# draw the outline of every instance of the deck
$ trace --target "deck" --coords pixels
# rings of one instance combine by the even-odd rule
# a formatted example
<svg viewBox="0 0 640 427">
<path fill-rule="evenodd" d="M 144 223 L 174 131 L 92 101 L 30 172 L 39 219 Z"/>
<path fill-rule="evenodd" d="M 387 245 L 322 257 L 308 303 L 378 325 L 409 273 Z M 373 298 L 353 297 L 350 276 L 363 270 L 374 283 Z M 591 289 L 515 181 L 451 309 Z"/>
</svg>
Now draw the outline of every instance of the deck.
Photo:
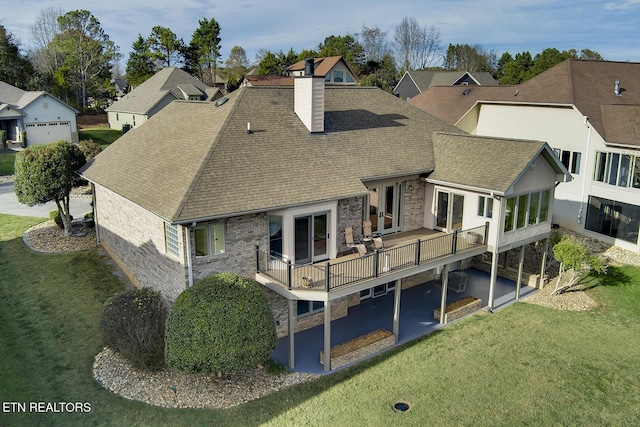
<svg viewBox="0 0 640 427">
<path fill-rule="evenodd" d="M 295 265 L 289 261 L 273 257 L 257 249 L 257 278 L 261 283 L 275 284 L 289 290 L 302 290 L 317 291 L 329 293 L 353 285 L 371 281 L 378 278 L 390 277 L 395 273 L 404 272 L 408 275 L 419 267 L 428 265 L 438 260 L 446 261 L 448 259 L 461 254 L 486 250 L 486 225 L 466 230 L 457 230 L 453 233 L 443 233 L 433 230 L 423 229 L 397 234 L 384 238 L 384 248 L 372 251 L 364 255 L 351 254 L 320 263 L 301 265 Z"/>
</svg>

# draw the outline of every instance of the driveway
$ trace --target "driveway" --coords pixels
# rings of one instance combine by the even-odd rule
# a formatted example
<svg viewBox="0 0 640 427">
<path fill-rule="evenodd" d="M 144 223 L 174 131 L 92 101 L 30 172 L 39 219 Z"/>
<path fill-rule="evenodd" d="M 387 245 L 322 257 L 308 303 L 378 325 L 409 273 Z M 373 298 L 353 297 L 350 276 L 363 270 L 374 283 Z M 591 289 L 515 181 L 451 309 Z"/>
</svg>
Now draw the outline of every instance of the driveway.
<svg viewBox="0 0 640 427">
<path fill-rule="evenodd" d="M 49 213 L 57 208 L 55 202 L 50 202 L 43 205 L 30 207 L 19 202 L 14 192 L 14 185 L 12 181 L 0 183 L 0 213 L 21 216 L 25 216 L 45 218 L 49 218 Z M 83 217 L 85 213 L 91 212 L 91 197 L 71 197 L 70 204 L 71 215 L 75 218 L 79 218 Z"/>
</svg>

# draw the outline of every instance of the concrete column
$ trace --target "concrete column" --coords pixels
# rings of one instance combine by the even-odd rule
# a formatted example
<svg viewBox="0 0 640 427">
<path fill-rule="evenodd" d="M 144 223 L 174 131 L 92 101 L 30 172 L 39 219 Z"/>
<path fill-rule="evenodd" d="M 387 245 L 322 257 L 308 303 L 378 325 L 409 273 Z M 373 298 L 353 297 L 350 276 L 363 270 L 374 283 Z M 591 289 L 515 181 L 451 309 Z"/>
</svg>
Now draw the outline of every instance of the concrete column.
<svg viewBox="0 0 640 427">
<path fill-rule="evenodd" d="M 393 333 L 395 336 L 395 342 L 398 343 L 399 331 L 399 322 L 400 304 L 402 284 L 402 279 L 397 279 L 394 291 L 394 306 L 393 329 Z"/>
<path fill-rule="evenodd" d="M 538 286 L 540 289 L 544 287 L 544 279 L 546 267 L 546 261 L 549 242 L 549 238 L 544 239 L 543 247 L 543 251 L 541 265 L 540 275 L 539 282 L 539 286 Z"/>
<path fill-rule="evenodd" d="M 295 334 L 296 312 L 296 301 L 294 300 L 288 299 L 288 330 L 289 352 L 289 369 L 294 369 L 295 365 L 295 340 L 294 338 Z"/>
<path fill-rule="evenodd" d="M 487 304 L 490 310 L 493 310 L 494 306 L 494 295 L 498 269 L 498 261 L 499 255 L 496 248 L 492 254 L 491 273 L 490 277 L 489 300 Z"/>
<path fill-rule="evenodd" d="M 442 288 L 441 295 L 441 301 L 440 320 L 441 325 L 445 323 L 446 303 L 447 296 L 448 278 L 449 268 L 447 264 L 443 268 L 441 275 Z"/>
<path fill-rule="evenodd" d="M 523 245 L 520 249 L 519 263 L 518 270 L 518 274 L 517 278 L 516 287 L 515 299 L 518 300 L 520 296 L 523 269 L 525 250 L 525 245 Z"/>
<path fill-rule="evenodd" d="M 331 345 L 331 305 L 330 301 L 325 301 L 324 306 L 324 357 L 323 361 L 324 367 L 324 371 L 330 371 L 331 367 L 330 363 L 331 357 L 330 351 Z"/>
</svg>

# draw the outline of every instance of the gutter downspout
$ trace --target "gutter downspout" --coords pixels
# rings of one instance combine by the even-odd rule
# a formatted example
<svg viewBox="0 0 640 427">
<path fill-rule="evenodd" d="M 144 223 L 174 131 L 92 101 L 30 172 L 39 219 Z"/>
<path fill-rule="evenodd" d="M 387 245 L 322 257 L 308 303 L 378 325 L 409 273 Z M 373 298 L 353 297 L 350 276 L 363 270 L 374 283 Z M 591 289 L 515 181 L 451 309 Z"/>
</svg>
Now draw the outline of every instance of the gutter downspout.
<svg viewBox="0 0 640 427">
<path fill-rule="evenodd" d="M 185 226 L 186 233 L 185 244 L 187 259 L 188 281 L 188 287 L 192 287 L 194 283 L 193 266 L 192 262 L 191 249 L 191 238 L 190 240 L 191 232 L 191 226 Z"/>
<path fill-rule="evenodd" d="M 589 159 L 591 140 L 591 136 L 592 126 L 589 124 L 587 116 L 584 116 L 584 123 L 588 128 L 587 146 L 585 162 L 584 163 L 585 167 L 584 168 L 585 171 L 582 175 L 582 185 L 581 194 L 580 205 L 577 216 L 577 223 L 580 224 L 582 223 L 582 217 L 584 206 L 584 201 L 586 190 L 586 186 L 588 165 Z"/>
</svg>

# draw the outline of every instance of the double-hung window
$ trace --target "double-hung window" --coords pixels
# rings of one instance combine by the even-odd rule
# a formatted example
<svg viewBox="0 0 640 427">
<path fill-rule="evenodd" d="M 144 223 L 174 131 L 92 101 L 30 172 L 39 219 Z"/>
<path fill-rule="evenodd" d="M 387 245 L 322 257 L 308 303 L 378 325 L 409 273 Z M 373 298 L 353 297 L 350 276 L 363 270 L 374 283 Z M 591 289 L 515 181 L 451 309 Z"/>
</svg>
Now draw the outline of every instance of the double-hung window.
<svg viewBox="0 0 640 427">
<path fill-rule="evenodd" d="M 225 230 L 224 223 L 213 223 L 204 226 L 195 228 L 194 232 L 195 240 L 195 249 L 196 257 L 206 257 L 226 252 L 225 251 Z"/>
</svg>

